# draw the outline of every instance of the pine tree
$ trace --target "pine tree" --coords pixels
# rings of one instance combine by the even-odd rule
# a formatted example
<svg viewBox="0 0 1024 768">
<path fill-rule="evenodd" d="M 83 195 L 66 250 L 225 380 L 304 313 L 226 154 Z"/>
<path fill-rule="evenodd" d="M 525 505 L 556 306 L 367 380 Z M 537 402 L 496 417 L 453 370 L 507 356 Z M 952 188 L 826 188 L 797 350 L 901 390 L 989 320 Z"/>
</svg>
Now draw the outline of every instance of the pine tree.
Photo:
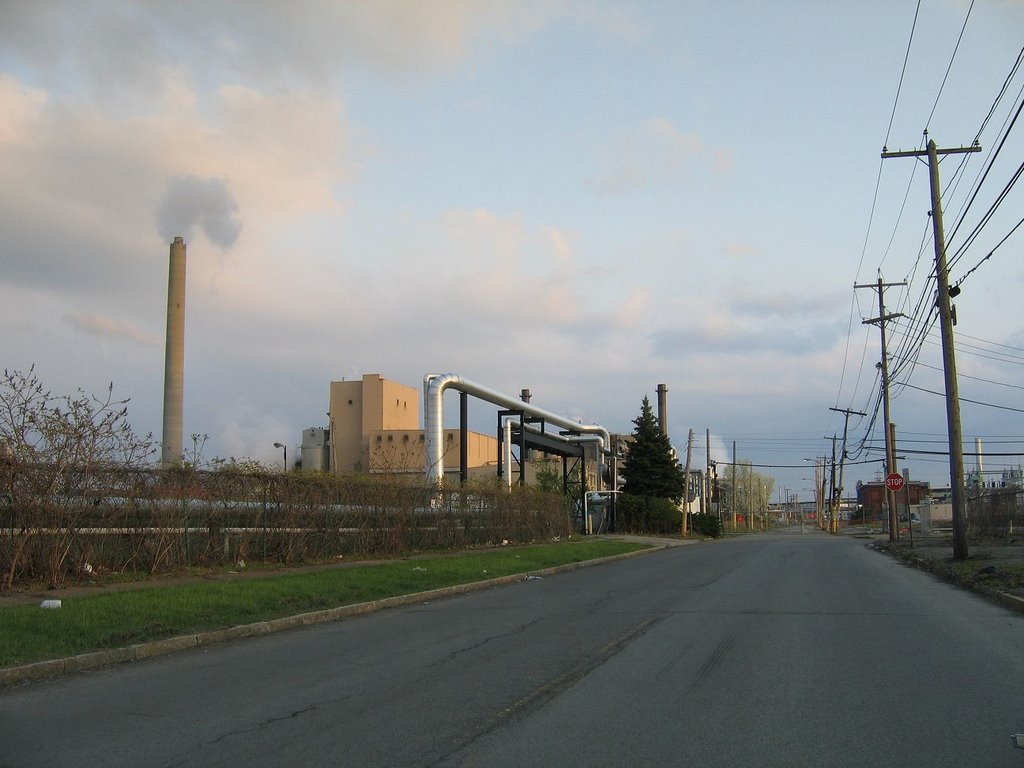
<svg viewBox="0 0 1024 768">
<path fill-rule="evenodd" d="M 662 433 L 652 410 L 649 399 L 645 395 L 640 415 L 633 421 L 635 428 L 622 473 L 625 479 L 623 492 L 627 494 L 671 499 L 678 503 L 683 497 L 685 480 L 684 471 L 674 456 L 668 436 Z"/>
</svg>

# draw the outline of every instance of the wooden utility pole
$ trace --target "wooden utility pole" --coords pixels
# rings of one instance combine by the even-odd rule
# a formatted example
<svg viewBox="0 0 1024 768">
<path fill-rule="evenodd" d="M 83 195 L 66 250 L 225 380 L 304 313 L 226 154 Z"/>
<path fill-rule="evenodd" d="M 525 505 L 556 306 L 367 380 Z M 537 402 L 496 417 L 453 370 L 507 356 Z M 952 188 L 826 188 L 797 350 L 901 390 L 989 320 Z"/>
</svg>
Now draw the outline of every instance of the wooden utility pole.
<svg viewBox="0 0 1024 768">
<path fill-rule="evenodd" d="M 819 523 L 820 528 L 824 530 L 825 524 L 825 516 L 824 512 L 825 508 L 825 502 L 828 482 L 827 477 L 827 464 L 828 466 L 827 456 L 823 456 L 821 459 L 820 495 L 822 502 L 822 509 L 821 516 L 822 518 Z"/>
<path fill-rule="evenodd" d="M 754 517 L 752 471 L 752 466 L 747 465 L 747 472 L 746 493 L 747 497 L 747 529 L 753 531 L 754 529 Z"/>
<path fill-rule="evenodd" d="M 710 503 L 711 499 L 711 469 L 710 446 L 710 430 L 706 427 L 706 448 L 704 480 L 702 486 L 700 509 L 700 513 L 703 515 L 711 511 Z"/>
<path fill-rule="evenodd" d="M 731 501 L 733 521 L 733 532 L 737 531 L 736 489 L 737 483 L 737 461 L 736 442 L 733 440 L 733 456 L 731 477 L 732 475 Z"/>
<path fill-rule="evenodd" d="M 836 493 L 836 486 L 837 482 L 836 477 L 836 444 L 837 438 L 834 433 L 832 440 L 832 454 L 831 461 L 829 502 L 830 516 L 831 521 L 831 510 L 834 504 L 834 500 Z"/>
<path fill-rule="evenodd" d="M 690 507 L 690 473 L 692 452 L 693 436 L 693 431 L 691 427 L 688 434 L 687 450 L 684 477 L 684 506 L 682 512 L 682 521 L 681 526 L 682 536 L 686 537 L 688 529 L 688 524 L 687 520 Z"/>
<path fill-rule="evenodd" d="M 893 459 L 889 472 L 899 474 L 898 463 L 895 456 L 896 448 L 896 425 L 890 422 L 889 427 L 889 443 L 892 447 Z M 897 541 L 900 537 L 898 514 L 898 497 L 895 491 L 888 491 L 889 495 L 893 502 L 895 507 L 896 533 Z"/>
<path fill-rule="evenodd" d="M 886 475 L 894 471 L 894 451 L 890 438 L 890 398 L 885 324 L 889 320 L 905 316 L 900 313 L 886 315 L 884 305 L 884 288 L 894 286 L 905 286 L 907 282 L 893 283 L 884 283 L 879 276 L 876 285 L 855 285 L 854 288 L 877 288 L 879 305 L 879 317 L 863 321 L 864 324 L 879 323 L 881 334 L 881 360 L 880 364 L 882 383 L 884 428 L 886 451 L 885 471 Z M 895 525 L 895 494 L 887 488 L 886 495 L 888 509 L 889 537 L 890 542 L 894 542 L 896 538 Z"/>
<path fill-rule="evenodd" d="M 833 411 L 844 414 L 844 428 L 840 458 L 838 486 L 834 495 L 834 503 L 831 508 L 830 523 L 830 533 L 838 533 L 839 528 L 838 521 L 838 512 L 842 502 L 843 486 L 843 473 L 846 455 L 846 450 L 848 431 L 848 423 L 850 415 L 858 415 L 863 417 L 867 414 L 849 409 L 829 408 Z"/>
<path fill-rule="evenodd" d="M 951 301 L 942 217 L 941 198 L 938 163 L 940 155 L 980 152 L 981 148 L 977 142 L 971 147 L 937 149 L 934 140 L 929 140 L 926 150 L 888 153 L 884 148 L 881 157 L 928 157 L 937 287 L 937 304 L 939 309 L 944 369 L 953 515 L 953 560 L 962 560 L 968 557 L 966 534 L 965 492 L 961 428 L 953 333 L 954 313 Z"/>
</svg>

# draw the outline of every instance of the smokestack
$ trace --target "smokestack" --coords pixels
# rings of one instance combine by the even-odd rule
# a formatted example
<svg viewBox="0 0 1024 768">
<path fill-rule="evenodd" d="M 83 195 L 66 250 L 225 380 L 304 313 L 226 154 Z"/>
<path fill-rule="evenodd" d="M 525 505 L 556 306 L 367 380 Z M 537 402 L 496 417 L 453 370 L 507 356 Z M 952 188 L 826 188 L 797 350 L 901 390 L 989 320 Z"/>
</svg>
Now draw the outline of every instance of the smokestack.
<svg viewBox="0 0 1024 768">
<path fill-rule="evenodd" d="M 983 488 L 985 487 L 983 455 L 983 448 L 982 439 L 979 437 L 975 439 L 975 449 L 977 457 L 978 486 Z"/>
<path fill-rule="evenodd" d="M 658 419 L 661 431 L 663 435 L 668 435 L 667 412 L 667 387 L 664 383 L 657 386 L 658 410 Z"/>
<path fill-rule="evenodd" d="M 185 281 L 186 273 L 186 244 L 182 237 L 176 236 L 170 246 L 167 311 L 166 348 L 164 382 L 163 436 L 161 460 L 164 467 L 180 466 L 183 456 L 182 428 L 183 410 L 184 328 Z"/>
</svg>

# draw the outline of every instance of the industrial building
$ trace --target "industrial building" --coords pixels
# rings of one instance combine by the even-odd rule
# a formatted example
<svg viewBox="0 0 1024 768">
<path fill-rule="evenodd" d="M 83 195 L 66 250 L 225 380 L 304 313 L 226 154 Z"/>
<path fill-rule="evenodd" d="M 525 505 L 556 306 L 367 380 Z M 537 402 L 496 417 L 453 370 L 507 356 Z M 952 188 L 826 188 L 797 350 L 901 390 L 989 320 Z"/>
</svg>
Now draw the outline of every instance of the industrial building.
<svg viewBox="0 0 1024 768">
<path fill-rule="evenodd" d="M 857 500 L 865 519 L 884 519 L 886 512 L 887 489 L 884 481 L 875 481 L 867 483 L 858 482 L 856 487 L 857 493 Z M 895 495 L 896 504 L 902 515 L 906 515 L 907 505 L 913 507 L 926 503 L 931 496 L 931 488 L 929 483 L 908 480 L 904 488 Z"/>
<path fill-rule="evenodd" d="M 329 393 L 328 427 L 311 427 L 302 431 L 301 465 L 304 470 L 327 471 L 340 474 L 379 473 L 422 475 L 428 463 L 425 430 L 421 425 L 421 393 L 418 389 L 389 380 L 375 372 L 354 380 L 331 381 Z M 497 435 L 488 435 L 466 429 L 466 477 L 472 479 L 504 475 L 509 482 L 517 482 L 523 470 L 527 484 L 535 484 L 538 473 L 548 466 L 551 471 L 561 464 L 558 456 L 548 456 L 542 451 L 527 450 L 528 461 L 521 463 L 516 455 L 508 468 L 502 467 L 502 445 Z M 461 429 L 442 429 L 443 451 L 443 475 L 454 482 L 463 478 L 462 466 Z M 597 471 L 595 460 L 584 461 L 589 489 L 596 487 Z"/>
<path fill-rule="evenodd" d="M 328 430 L 307 429 L 303 433 L 303 466 L 327 470 L 342 474 L 364 472 L 423 473 L 426 460 L 424 431 L 421 425 L 420 390 L 383 378 L 379 373 L 363 374 L 360 380 L 330 382 Z M 467 435 L 467 466 L 470 476 L 493 476 L 496 472 L 498 442 L 496 437 L 469 431 Z M 461 472 L 461 443 L 458 429 L 443 430 L 446 473 L 457 477 Z M 311 464 L 306 464 L 307 440 L 309 441 Z M 315 452 L 319 441 L 322 453 Z"/>
</svg>

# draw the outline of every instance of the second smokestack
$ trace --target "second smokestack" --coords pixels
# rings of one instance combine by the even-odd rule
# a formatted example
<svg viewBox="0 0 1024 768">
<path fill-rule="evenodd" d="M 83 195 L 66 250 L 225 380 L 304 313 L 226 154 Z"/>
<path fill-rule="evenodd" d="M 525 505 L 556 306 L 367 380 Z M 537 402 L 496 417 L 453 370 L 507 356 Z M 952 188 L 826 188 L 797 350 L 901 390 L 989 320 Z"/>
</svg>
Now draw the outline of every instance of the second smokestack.
<svg viewBox="0 0 1024 768">
<path fill-rule="evenodd" d="M 663 435 L 668 435 L 667 397 L 667 387 L 664 383 L 657 385 L 658 413 L 658 419 L 660 428 Z"/>
</svg>

